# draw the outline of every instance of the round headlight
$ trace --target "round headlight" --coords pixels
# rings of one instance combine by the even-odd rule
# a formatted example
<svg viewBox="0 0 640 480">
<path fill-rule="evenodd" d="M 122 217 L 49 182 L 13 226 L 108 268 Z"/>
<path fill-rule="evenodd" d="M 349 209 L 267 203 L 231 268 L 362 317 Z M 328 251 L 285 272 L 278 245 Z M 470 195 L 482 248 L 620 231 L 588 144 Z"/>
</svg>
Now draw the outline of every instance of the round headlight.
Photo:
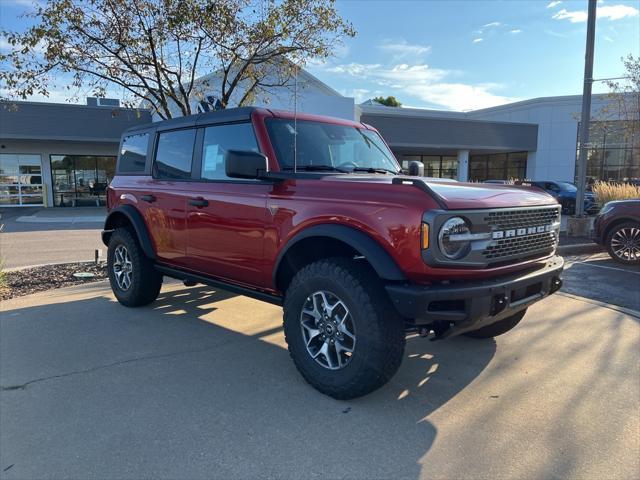
<svg viewBox="0 0 640 480">
<path fill-rule="evenodd" d="M 445 257 L 454 260 L 459 259 L 468 253 L 470 246 L 470 240 L 462 240 L 455 236 L 469 234 L 471 233 L 469 225 L 463 218 L 457 217 L 453 217 L 446 221 L 442 226 L 439 232 L 438 239 L 440 250 Z"/>
</svg>

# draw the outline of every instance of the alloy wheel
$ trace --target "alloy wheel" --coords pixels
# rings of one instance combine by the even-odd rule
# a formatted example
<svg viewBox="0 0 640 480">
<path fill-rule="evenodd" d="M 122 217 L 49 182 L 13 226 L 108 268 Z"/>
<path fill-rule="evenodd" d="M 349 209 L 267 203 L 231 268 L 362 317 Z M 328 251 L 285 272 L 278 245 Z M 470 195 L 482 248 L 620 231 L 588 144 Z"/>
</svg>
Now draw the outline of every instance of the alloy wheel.
<svg viewBox="0 0 640 480">
<path fill-rule="evenodd" d="M 120 289 L 125 291 L 129 289 L 131 285 L 133 273 L 133 267 L 129 253 L 127 249 L 124 245 L 118 245 L 114 251 L 113 270 L 117 284 Z"/>
<path fill-rule="evenodd" d="M 300 318 L 302 332 L 307 351 L 316 362 L 325 368 L 332 370 L 338 370 L 345 367 L 351 361 L 356 342 L 355 327 L 349 310 L 343 301 L 333 293 L 326 291 L 318 291 L 307 297 L 303 307 Z"/>
<path fill-rule="evenodd" d="M 620 229 L 614 233 L 611 239 L 611 249 L 618 258 L 625 261 L 635 261 L 640 260 L 640 228 L 630 227 Z"/>
</svg>

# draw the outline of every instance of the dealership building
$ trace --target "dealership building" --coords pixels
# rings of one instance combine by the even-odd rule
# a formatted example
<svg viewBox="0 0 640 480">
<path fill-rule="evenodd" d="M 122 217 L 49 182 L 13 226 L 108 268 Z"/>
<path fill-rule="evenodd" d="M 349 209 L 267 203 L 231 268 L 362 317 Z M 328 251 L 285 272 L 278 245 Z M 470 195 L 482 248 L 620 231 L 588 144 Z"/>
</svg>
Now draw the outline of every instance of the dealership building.
<svg viewBox="0 0 640 480">
<path fill-rule="evenodd" d="M 425 176 L 479 181 L 518 178 L 522 179 L 574 181 L 581 96 L 538 98 L 475 111 L 459 112 L 387 107 L 369 102 L 357 106 L 352 98 L 344 97 L 306 72 L 299 82 L 295 107 L 298 111 L 358 120 L 374 126 L 380 131 L 403 166 L 416 159 L 425 165 Z M 71 206 L 103 204 L 106 188 L 114 173 L 120 135 L 127 128 L 152 121 L 152 114 L 147 110 L 120 108 L 117 101 L 89 98 L 86 105 L 27 102 L 0 103 L 0 206 Z M 640 150 L 626 143 L 623 133 L 623 121 L 608 117 L 606 121 L 594 122 L 589 148 L 588 176 L 609 181 L 640 178 Z M 256 103 L 267 107 L 294 110 L 290 89 Z M 592 112 L 596 119 L 607 103 L 606 97 L 596 95 L 593 99 Z"/>
</svg>

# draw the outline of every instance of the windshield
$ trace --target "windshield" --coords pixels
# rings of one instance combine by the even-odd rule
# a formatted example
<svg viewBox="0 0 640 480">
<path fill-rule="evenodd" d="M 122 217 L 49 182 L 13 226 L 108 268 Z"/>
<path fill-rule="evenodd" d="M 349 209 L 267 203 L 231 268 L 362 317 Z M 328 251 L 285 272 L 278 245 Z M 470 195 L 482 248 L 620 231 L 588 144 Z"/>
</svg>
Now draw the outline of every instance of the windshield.
<svg viewBox="0 0 640 480">
<path fill-rule="evenodd" d="M 295 134 L 294 119 L 270 119 L 266 122 L 270 138 L 278 158 L 282 170 L 289 170 L 294 168 L 294 143 L 297 157 L 297 167 L 302 170 L 332 170 L 350 172 L 363 172 L 398 173 L 400 168 L 393 155 L 384 142 L 376 132 L 349 126 L 302 120 L 297 120 L 297 140 Z"/>
</svg>

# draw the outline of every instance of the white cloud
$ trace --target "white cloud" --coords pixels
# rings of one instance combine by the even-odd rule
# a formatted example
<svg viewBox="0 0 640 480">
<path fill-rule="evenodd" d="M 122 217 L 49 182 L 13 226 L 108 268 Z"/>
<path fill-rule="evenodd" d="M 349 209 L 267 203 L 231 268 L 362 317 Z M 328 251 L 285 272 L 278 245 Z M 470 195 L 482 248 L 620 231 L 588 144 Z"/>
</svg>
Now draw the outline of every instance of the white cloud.
<svg viewBox="0 0 640 480">
<path fill-rule="evenodd" d="M 597 19 L 619 20 L 628 17 L 635 17 L 639 15 L 640 11 L 632 6 L 619 4 L 617 5 L 613 5 L 597 6 Z M 563 8 L 552 16 L 553 19 L 560 20 L 568 20 L 572 23 L 577 23 L 586 22 L 588 17 L 586 10 L 569 11 Z"/>
<path fill-rule="evenodd" d="M 473 43 L 478 43 L 483 42 L 483 38 L 475 38 L 474 40 L 473 38 Z"/>
<path fill-rule="evenodd" d="M 501 25 L 501 23 L 496 21 L 494 22 L 488 23 L 484 25 L 483 24 L 483 28 L 486 28 L 497 27 Z"/>
<path fill-rule="evenodd" d="M 414 57 L 412 58 L 420 57 L 430 52 L 432 46 L 415 44 L 410 44 L 405 40 L 397 42 L 388 42 L 381 44 L 378 48 L 393 55 L 395 59 L 400 59 L 408 57 Z"/>
<path fill-rule="evenodd" d="M 325 68 L 325 71 L 355 77 L 360 81 L 368 81 L 367 88 L 359 88 L 343 92 L 359 101 L 375 95 L 394 95 L 399 98 L 404 94 L 439 107 L 454 110 L 470 110 L 503 104 L 518 100 L 514 98 L 499 95 L 493 92 L 500 89 L 503 85 L 487 83 L 472 85 L 457 82 L 453 82 L 448 79 L 459 74 L 458 71 L 433 68 L 425 64 L 419 64 L 411 65 L 404 63 L 388 66 L 383 66 L 379 64 L 367 64 L 350 63 Z"/>
<path fill-rule="evenodd" d="M 603 35 L 602 37 L 605 41 L 610 42 L 614 42 L 614 40 L 610 37 L 606 35 Z"/>
<path fill-rule="evenodd" d="M 588 16 L 586 11 L 567 11 L 566 9 L 562 9 L 555 14 L 551 17 L 556 20 L 561 20 L 568 19 L 572 23 L 586 22 Z"/>
<path fill-rule="evenodd" d="M 553 8 L 557 6 L 563 2 L 559 0 L 555 0 L 550 2 L 549 2 L 546 7 L 548 9 Z"/>
<path fill-rule="evenodd" d="M 412 85 L 407 85 L 404 91 L 424 101 L 444 106 L 453 110 L 464 111 L 490 107 L 513 102 L 519 99 L 496 95 L 490 91 L 495 85 L 471 85 L 459 83 L 438 83 L 440 84 L 426 85 L 422 84 Z"/>
<path fill-rule="evenodd" d="M 522 30 L 520 29 L 511 29 L 509 33 L 513 34 L 517 34 L 522 33 Z"/>
</svg>

